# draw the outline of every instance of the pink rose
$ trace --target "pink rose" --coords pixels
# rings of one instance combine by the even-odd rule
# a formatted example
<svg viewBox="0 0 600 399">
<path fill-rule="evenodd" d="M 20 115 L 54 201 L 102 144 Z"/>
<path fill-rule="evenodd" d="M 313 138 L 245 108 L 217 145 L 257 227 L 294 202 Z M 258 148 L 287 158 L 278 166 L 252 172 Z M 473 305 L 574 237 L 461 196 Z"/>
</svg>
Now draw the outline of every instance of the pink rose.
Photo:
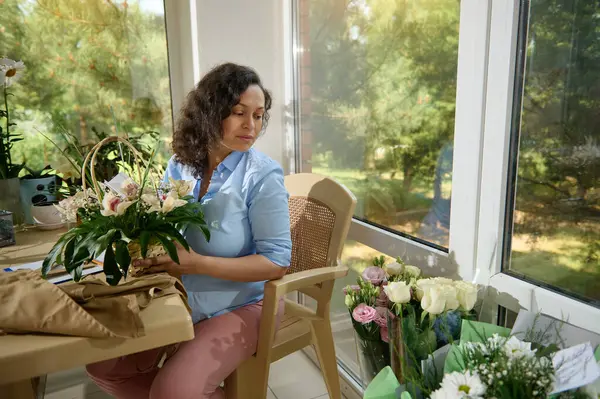
<svg viewBox="0 0 600 399">
<path fill-rule="evenodd" d="M 377 314 L 375 319 L 374 320 L 376 324 L 382 328 L 387 328 L 387 315 L 388 309 L 385 307 L 376 307 L 375 309 Z"/>
<path fill-rule="evenodd" d="M 361 303 L 356 307 L 352 313 L 354 320 L 362 324 L 366 324 L 371 322 L 377 317 L 377 313 L 374 308 L 363 303 Z"/>
<path fill-rule="evenodd" d="M 362 276 L 363 280 L 367 281 L 371 283 L 376 286 L 381 285 L 384 281 L 386 276 L 385 271 L 381 268 L 374 266 L 372 266 L 367 268 L 363 271 Z"/>
<path fill-rule="evenodd" d="M 350 292 L 356 292 L 360 291 L 360 287 L 357 285 L 349 285 L 351 286 L 344 287 L 343 290 L 344 295 L 346 295 Z"/>
</svg>

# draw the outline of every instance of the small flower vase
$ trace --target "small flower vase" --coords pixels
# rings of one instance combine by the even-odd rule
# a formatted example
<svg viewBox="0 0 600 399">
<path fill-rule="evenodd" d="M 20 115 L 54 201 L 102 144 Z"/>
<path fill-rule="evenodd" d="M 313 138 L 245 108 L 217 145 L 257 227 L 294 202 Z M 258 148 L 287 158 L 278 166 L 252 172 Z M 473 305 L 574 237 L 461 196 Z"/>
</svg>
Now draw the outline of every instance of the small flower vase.
<svg viewBox="0 0 600 399">
<path fill-rule="evenodd" d="M 387 343 L 381 340 L 372 340 L 361 338 L 355 331 L 354 333 L 357 350 L 357 354 L 361 375 L 361 380 L 363 388 L 366 388 L 379 372 L 389 364 L 389 347 Z"/>
</svg>

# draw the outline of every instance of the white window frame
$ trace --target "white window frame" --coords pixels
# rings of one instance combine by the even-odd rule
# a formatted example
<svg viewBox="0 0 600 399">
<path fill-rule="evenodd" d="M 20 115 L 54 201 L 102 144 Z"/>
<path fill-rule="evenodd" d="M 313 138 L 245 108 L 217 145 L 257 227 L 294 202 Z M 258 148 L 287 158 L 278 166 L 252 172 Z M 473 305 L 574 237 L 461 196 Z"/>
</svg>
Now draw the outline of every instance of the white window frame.
<svg viewBox="0 0 600 399">
<path fill-rule="evenodd" d="M 479 198 L 478 194 L 481 177 L 481 148 L 483 144 L 482 133 L 485 117 L 485 102 L 488 56 L 488 39 L 491 0 L 462 0 L 460 7 L 460 20 L 454 141 L 451 210 L 448 253 L 355 219 L 352 223 L 348 238 L 359 242 L 392 257 L 401 257 L 407 262 L 423 268 L 427 274 L 457 277 L 467 280 L 473 280 L 476 260 L 476 254 Z"/>
<path fill-rule="evenodd" d="M 517 301 L 502 301 L 503 305 L 516 312 L 521 308 L 540 312 L 600 334 L 600 309 L 545 288 L 540 287 L 503 273 L 501 268 L 506 208 L 509 151 L 520 5 L 521 1 L 461 0 L 453 164 L 452 195 L 449 252 L 445 252 L 358 220 L 353 220 L 348 237 L 392 257 L 401 256 L 404 260 L 422 268 L 430 275 L 448 275 L 490 286 L 512 297 Z"/>
<path fill-rule="evenodd" d="M 473 271 L 477 282 L 492 287 L 517 299 L 520 307 L 567 321 L 572 324 L 596 333 L 600 333 L 600 309 L 553 291 L 502 273 L 502 260 L 507 198 L 511 129 L 517 50 L 517 40 L 520 6 L 521 1 L 494 1 L 491 10 L 490 43 L 490 54 L 487 79 L 488 85 L 486 100 L 485 124 L 483 145 L 481 181 L 485 182 L 481 187 L 479 214 L 476 267 Z"/>
</svg>

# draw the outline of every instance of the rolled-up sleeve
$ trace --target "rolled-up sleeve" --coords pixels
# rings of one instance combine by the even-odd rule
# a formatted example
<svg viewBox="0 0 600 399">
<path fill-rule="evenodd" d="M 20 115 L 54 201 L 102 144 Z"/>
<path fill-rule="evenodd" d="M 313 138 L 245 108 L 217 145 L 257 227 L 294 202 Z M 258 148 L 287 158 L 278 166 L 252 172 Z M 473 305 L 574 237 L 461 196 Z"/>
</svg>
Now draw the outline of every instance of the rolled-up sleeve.
<svg viewBox="0 0 600 399">
<path fill-rule="evenodd" d="M 283 170 L 278 167 L 269 172 L 257 182 L 250 192 L 249 211 L 249 221 L 257 254 L 263 255 L 277 265 L 284 267 L 289 267 L 291 260 L 292 243 L 291 239 L 288 201 L 289 195 L 284 185 Z"/>
</svg>

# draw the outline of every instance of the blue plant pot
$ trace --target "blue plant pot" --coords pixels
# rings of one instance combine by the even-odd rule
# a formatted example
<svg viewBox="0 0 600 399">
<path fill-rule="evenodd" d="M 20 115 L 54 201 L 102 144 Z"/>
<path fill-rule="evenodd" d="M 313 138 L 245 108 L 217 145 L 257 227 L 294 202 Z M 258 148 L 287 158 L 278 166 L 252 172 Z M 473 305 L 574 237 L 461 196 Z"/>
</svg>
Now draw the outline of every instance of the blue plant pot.
<svg viewBox="0 0 600 399">
<path fill-rule="evenodd" d="M 31 208 L 34 204 L 46 202 L 51 202 L 56 200 L 57 181 L 56 176 L 49 176 L 49 177 L 30 179 L 22 179 L 20 182 L 20 192 L 21 202 L 25 216 L 25 222 L 32 225 L 34 222 L 31 212 Z"/>
</svg>

